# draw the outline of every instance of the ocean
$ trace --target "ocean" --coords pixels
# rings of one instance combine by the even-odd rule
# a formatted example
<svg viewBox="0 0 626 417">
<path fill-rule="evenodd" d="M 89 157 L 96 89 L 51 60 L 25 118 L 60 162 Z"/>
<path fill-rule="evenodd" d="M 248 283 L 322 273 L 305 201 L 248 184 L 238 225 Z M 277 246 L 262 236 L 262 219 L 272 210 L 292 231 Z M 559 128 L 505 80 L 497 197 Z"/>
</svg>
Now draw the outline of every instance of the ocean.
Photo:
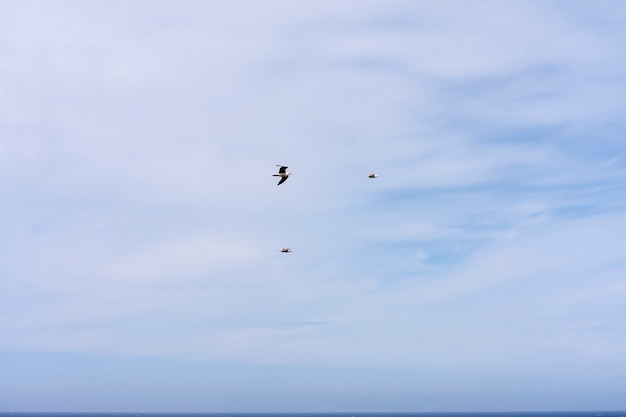
<svg viewBox="0 0 626 417">
<path fill-rule="evenodd" d="M 268 413 L 224 413 L 181 413 L 161 412 L 157 413 L 149 412 L 0 412 L 0 417 L 626 417 L 626 411 L 577 411 L 571 412 L 563 411 L 551 412 L 418 412 L 414 413 L 408 412 L 394 412 L 390 413 L 380 412 L 358 412 L 354 413 L 344 412 L 335 413 L 331 412 L 319 413 L 286 412 Z"/>
</svg>

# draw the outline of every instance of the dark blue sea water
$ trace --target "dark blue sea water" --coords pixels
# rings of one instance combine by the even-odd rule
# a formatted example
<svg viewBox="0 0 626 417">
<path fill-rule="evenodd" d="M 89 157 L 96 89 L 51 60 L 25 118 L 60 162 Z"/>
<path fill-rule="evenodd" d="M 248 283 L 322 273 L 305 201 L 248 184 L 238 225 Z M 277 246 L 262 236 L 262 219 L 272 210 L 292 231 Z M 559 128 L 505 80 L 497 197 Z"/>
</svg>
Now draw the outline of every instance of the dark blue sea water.
<svg viewBox="0 0 626 417">
<path fill-rule="evenodd" d="M 275 413 L 152 413 L 137 413 L 101 412 L 95 413 L 73 412 L 0 412 L 0 417 L 626 417 L 626 411 L 583 411 L 567 412 L 563 411 L 557 412 L 549 412 L 438 412 L 394 413 L 376 412 L 366 413 L 294 413 L 285 412 Z"/>
</svg>

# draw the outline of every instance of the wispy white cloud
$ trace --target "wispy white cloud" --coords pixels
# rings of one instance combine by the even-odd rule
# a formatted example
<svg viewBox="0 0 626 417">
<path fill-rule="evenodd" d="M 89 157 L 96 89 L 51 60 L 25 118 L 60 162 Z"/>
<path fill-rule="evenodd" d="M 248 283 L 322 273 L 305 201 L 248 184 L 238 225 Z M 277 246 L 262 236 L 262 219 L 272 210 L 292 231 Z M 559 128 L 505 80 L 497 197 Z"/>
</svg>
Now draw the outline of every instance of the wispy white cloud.
<svg viewBox="0 0 626 417">
<path fill-rule="evenodd" d="M 540 370 L 567 373 L 573 362 L 584 371 L 623 362 L 624 324 L 619 313 L 624 262 L 620 249 L 625 203 L 621 185 L 625 172 L 621 139 L 625 87 L 620 3 L 605 2 L 607 12 L 578 1 L 566 10 L 557 2 L 417 2 L 371 2 L 171 3 L 167 2 L 9 3 L 0 20 L 0 162 L 3 232 L 0 242 L 0 348 L 5 350 L 52 351 L 183 358 L 261 366 L 399 367 L 449 375 L 510 374 L 529 378 Z M 273 177 L 276 163 L 289 165 L 293 176 L 278 188 Z M 276 251 L 285 245 L 294 248 L 290 255 Z M 372 171 L 381 175 L 376 181 L 364 177 Z"/>
</svg>

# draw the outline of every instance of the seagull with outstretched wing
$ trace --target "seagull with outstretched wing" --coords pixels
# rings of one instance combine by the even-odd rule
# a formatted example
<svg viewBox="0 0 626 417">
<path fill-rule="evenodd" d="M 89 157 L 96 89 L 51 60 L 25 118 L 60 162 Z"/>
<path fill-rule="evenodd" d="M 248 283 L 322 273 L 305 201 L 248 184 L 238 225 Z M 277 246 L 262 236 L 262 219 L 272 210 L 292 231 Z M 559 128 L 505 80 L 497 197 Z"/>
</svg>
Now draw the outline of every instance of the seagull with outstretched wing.
<svg viewBox="0 0 626 417">
<path fill-rule="evenodd" d="M 290 175 L 293 175 L 291 173 L 287 172 L 287 166 L 280 165 L 276 164 L 279 168 L 279 172 L 277 174 L 273 174 L 273 176 L 280 177 L 282 177 L 281 178 L 277 185 L 279 185 L 286 181 Z"/>
</svg>

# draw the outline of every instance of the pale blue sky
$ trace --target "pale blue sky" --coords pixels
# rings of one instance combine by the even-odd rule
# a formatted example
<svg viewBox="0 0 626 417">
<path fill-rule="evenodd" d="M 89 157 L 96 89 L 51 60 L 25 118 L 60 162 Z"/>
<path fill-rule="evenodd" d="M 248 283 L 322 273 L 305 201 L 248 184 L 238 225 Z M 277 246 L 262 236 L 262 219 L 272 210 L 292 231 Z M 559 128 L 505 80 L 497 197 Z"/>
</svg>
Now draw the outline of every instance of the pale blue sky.
<svg viewBox="0 0 626 417">
<path fill-rule="evenodd" d="M 626 193 L 626 119 L 626 3 L 618 1 L 89 1 L 0 1 L 0 219 L 0 410 L 12 411 L 421 411 L 626 409 L 622 386 L 626 377 Z M 286 164 L 294 176 L 277 188 L 274 164 Z M 287 245 L 294 253 L 277 252 Z"/>
</svg>

